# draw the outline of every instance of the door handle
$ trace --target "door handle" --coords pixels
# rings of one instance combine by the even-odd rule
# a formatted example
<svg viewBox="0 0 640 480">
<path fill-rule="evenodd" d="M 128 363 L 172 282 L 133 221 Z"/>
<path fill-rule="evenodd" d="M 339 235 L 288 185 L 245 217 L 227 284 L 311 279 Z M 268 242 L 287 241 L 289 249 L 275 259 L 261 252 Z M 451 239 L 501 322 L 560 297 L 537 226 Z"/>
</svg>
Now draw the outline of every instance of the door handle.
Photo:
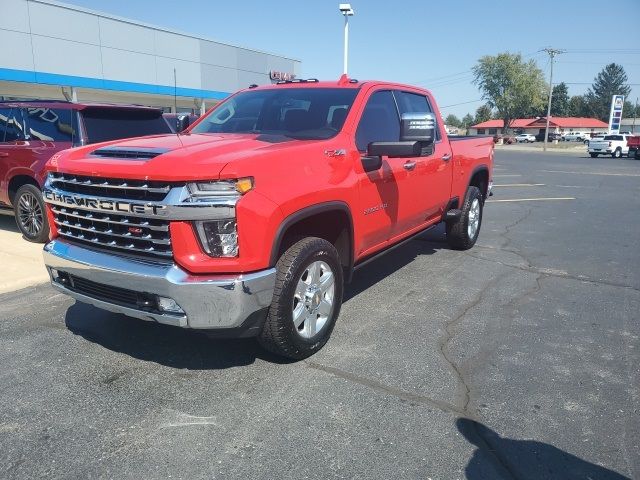
<svg viewBox="0 0 640 480">
<path fill-rule="evenodd" d="M 414 161 L 410 162 L 406 162 L 403 166 L 404 169 L 409 171 L 414 170 L 416 166 L 416 162 Z"/>
<path fill-rule="evenodd" d="M 451 158 L 451 154 L 447 153 L 445 154 L 440 158 L 444 161 L 449 161 Z"/>
<path fill-rule="evenodd" d="M 0 158 L 4 158 L 9 156 L 9 153 L 5 152 L 0 152 Z"/>
</svg>

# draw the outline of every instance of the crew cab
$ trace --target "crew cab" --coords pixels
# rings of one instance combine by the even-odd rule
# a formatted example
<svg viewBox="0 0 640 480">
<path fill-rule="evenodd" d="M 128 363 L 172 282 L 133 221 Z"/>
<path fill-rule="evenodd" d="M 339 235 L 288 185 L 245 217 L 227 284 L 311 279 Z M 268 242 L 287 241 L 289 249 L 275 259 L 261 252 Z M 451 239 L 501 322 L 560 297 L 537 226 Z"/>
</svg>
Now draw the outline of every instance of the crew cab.
<svg viewBox="0 0 640 480">
<path fill-rule="evenodd" d="M 0 101 L 0 212 L 15 215 L 16 223 L 26 240 L 43 243 L 49 238 L 49 229 L 40 190 L 44 182 L 46 161 L 58 151 L 75 146 L 144 135 L 171 132 L 170 128 L 164 120 L 160 109 L 131 105 L 73 103 L 64 101 L 47 100 L 43 101 Z"/>
<path fill-rule="evenodd" d="M 628 135 L 618 134 L 613 134 L 609 135 L 605 135 L 603 139 L 601 140 L 592 139 L 589 144 L 587 150 L 591 157 L 595 158 L 602 154 L 610 155 L 615 158 L 619 158 L 628 153 L 629 148 L 627 142 Z"/>
<path fill-rule="evenodd" d="M 340 312 L 344 285 L 359 267 L 435 225 L 445 222 L 447 239 L 453 249 L 470 249 L 478 238 L 485 201 L 492 187 L 493 142 L 491 137 L 448 137 L 432 93 L 420 88 L 388 82 L 360 81 L 343 76 L 338 82 L 291 81 L 243 90 L 223 101 L 179 135 L 160 135 L 71 149 L 52 156 L 43 193 L 52 230 L 51 240 L 44 248 L 44 259 L 54 288 L 83 302 L 138 318 L 186 328 L 201 329 L 218 336 L 256 336 L 264 347 L 284 357 L 299 359 L 313 354 L 327 342 Z"/>
<path fill-rule="evenodd" d="M 586 132 L 573 131 L 567 133 L 562 136 L 562 140 L 565 141 L 572 141 L 583 142 L 591 138 L 590 133 Z"/>
</svg>

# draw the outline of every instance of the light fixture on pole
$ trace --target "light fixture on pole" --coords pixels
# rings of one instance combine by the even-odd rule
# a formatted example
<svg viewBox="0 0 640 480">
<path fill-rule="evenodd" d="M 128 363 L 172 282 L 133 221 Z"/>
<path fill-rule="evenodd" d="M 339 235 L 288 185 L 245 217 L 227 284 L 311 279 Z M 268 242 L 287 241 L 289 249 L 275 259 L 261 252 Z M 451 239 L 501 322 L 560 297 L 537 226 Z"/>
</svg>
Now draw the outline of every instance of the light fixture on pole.
<svg viewBox="0 0 640 480">
<path fill-rule="evenodd" d="M 346 76 L 348 69 L 348 17 L 354 15 L 354 10 L 348 2 L 343 4 L 339 4 L 339 10 L 343 15 L 345 19 L 344 32 L 344 59 L 343 72 Z"/>
</svg>

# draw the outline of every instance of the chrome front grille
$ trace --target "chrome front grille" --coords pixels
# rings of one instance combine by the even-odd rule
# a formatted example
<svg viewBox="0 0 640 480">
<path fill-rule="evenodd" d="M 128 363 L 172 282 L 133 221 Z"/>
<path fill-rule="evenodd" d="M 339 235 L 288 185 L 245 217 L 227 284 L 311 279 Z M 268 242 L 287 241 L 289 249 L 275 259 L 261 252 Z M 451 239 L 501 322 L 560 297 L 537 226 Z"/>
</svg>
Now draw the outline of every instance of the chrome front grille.
<svg viewBox="0 0 640 480">
<path fill-rule="evenodd" d="M 59 172 L 53 172 L 49 174 L 49 181 L 51 186 L 60 190 L 71 193 L 75 193 L 122 199 L 128 199 L 154 201 L 162 201 L 173 187 L 169 182 L 137 180 L 104 178 L 67 174 Z"/>
<path fill-rule="evenodd" d="M 113 213 L 102 213 L 85 210 L 81 208 L 51 205 L 51 209 L 59 235 L 85 244 L 89 244 L 99 248 L 113 249 L 117 251 L 134 253 L 166 258 L 172 257 L 172 251 L 168 220 L 149 219 Z"/>
</svg>

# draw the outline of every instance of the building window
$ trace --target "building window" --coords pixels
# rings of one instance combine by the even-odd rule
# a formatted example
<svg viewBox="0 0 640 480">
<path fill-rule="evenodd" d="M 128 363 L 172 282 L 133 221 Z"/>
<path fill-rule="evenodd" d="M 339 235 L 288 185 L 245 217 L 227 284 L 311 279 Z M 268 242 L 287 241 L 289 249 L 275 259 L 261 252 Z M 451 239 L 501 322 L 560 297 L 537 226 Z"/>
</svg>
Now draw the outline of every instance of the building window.
<svg viewBox="0 0 640 480">
<path fill-rule="evenodd" d="M 485 133 L 485 129 L 477 129 L 477 134 L 480 135 L 484 135 Z"/>
<path fill-rule="evenodd" d="M 497 133 L 497 128 L 490 128 L 488 131 L 489 134 L 492 135 L 498 134 Z"/>
</svg>

